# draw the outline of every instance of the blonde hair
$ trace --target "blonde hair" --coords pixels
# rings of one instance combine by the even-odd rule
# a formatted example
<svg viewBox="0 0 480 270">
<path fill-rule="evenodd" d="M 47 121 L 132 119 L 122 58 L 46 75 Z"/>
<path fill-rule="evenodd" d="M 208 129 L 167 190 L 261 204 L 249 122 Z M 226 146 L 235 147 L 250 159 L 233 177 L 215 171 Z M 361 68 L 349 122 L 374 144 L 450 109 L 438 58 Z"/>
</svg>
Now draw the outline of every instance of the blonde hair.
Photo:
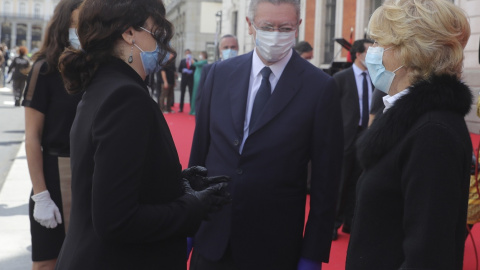
<svg viewBox="0 0 480 270">
<path fill-rule="evenodd" d="M 368 26 L 370 37 L 383 46 L 394 46 L 396 55 L 410 71 L 410 80 L 412 84 L 422 80 L 428 80 L 430 76 L 446 74 L 460 77 L 462 70 L 464 56 L 463 52 L 470 35 L 470 26 L 464 11 L 447 0 L 388 0 L 373 13 Z"/>
</svg>

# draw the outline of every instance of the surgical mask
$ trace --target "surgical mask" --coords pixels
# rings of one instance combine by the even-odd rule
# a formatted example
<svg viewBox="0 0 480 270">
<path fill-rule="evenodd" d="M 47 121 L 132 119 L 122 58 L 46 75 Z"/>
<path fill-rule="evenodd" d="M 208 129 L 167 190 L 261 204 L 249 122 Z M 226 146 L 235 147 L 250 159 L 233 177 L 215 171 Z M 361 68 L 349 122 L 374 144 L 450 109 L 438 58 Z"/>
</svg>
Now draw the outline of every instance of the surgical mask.
<svg viewBox="0 0 480 270">
<path fill-rule="evenodd" d="M 366 55 L 365 62 L 372 82 L 376 88 L 387 94 L 388 94 L 392 83 L 395 76 L 395 72 L 404 66 L 403 65 L 398 68 L 392 72 L 385 69 L 383 62 L 383 55 L 384 51 L 388 50 L 392 47 L 385 49 L 382 47 L 369 47 Z"/>
<path fill-rule="evenodd" d="M 141 49 L 138 45 L 134 44 L 141 52 L 140 55 L 144 70 L 147 76 L 148 75 L 153 74 L 159 71 L 164 64 L 168 61 L 171 52 L 167 52 L 167 53 L 161 63 L 158 62 L 158 57 L 161 52 L 159 47 L 157 43 L 156 45 L 156 49 L 153 51 L 147 52 Z"/>
<path fill-rule="evenodd" d="M 224 49 L 226 50 L 222 50 L 222 59 L 224 60 L 228 60 L 226 59 L 232 58 L 238 55 L 238 51 L 237 50 L 229 49 Z"/>
<path fill-rule="evenodd" d="M 283 32 L 273 31 L 272 32 L 260 30 L 253 26 L 256 31 L 256 40 L 255 40 L 257 51 L 267 62 L 273 63 L 278 61 L 284 58 L 295 44 L 295 37 L 296 31 L 287 32 Z"/>
<path fill-rule="evenodd" d="M 73 48 L 78 50 L 81 49 L 81 45 L 79 39 L 79 38 L 76 32 L 76 28 L 69 28 L 69 40 L 70 44 Z"/>
</svg>

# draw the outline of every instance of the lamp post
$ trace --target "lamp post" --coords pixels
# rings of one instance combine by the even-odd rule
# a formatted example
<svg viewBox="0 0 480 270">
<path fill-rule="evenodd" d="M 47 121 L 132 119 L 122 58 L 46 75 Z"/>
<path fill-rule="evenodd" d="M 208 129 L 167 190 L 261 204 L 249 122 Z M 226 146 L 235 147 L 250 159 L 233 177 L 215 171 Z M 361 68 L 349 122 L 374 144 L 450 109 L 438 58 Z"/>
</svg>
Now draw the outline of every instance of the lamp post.
<svg viewBox="0 0 480 270">
<path fill-rule="evenodd" d="M 216 16 L 217 28 L 215 39 L 214 47 L 215 47 L 215 60 L 216 62 L 219 58 L 219 52 L 218 47 L 219 37 L 221 32 L 222 24 L 222 11 L 218 11 L 215 15 Z"/>
</svg>

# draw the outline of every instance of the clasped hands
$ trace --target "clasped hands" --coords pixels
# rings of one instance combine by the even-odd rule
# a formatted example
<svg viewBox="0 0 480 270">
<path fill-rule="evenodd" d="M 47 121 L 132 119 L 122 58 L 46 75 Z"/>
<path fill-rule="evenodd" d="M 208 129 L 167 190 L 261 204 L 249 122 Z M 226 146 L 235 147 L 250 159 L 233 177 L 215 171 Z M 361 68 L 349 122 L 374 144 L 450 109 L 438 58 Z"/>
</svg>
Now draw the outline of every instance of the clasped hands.
<svg viewBox="0 0 480 270">
<path fill-rule="evenodd" d="M 217 176 L 207 177 L 207 170 L 205 167 L 197 166 L 193 166 L 182 171 L 181 176 L 183 183 L 185 193 L 196 197 L 201 203 L 207 214 L 213 212 L 220 210 L 222 206 L 231 202 L 230 194 L 226 191 L 227 183 L 231 178 L 227 176 Z"/>
</svg>

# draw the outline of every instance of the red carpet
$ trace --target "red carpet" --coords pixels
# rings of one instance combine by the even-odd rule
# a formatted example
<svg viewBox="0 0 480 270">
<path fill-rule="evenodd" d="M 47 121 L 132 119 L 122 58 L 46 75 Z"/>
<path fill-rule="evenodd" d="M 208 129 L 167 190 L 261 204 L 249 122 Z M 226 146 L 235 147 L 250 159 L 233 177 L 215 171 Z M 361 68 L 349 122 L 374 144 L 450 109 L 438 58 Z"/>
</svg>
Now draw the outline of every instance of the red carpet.
<svg viewBox="0 0 480 270">
<path fill-rule="evenodd" d="M 185 104 L 184 113 L 178 113 L 178 104 L 173 108 L 176 113 L 164 115 L 169 127 L 176 145 L 181 164 L 185 168 L 188 166 L 188 162 L 195 124 L 195 117 L 188 113 L 190 109 L 188 104 Z M 323 265 L 322 270 L 341 270 L 345 269 L 345 264 L 346 252 L 350 235 L 342 233 L 340 229 L 338 240 L 332 242 L 332 245 L 330 259 L 330 263 Z M 477 263 L 474 245 L 470 237 L 469 237 L 465 245 L 464 267 L 463 270 L 480 270 L 480 268 L 476 268 Z M 475 241 L 475 245 L 480 252 L 480 225 L 475 225 L 472 231 L 473 237 Z M 472 143 L 478 147 L 480 139 L 480 135 L 472 134 Z M 306 211 L 308 214 L 308 205 Z"/>
</svg>

